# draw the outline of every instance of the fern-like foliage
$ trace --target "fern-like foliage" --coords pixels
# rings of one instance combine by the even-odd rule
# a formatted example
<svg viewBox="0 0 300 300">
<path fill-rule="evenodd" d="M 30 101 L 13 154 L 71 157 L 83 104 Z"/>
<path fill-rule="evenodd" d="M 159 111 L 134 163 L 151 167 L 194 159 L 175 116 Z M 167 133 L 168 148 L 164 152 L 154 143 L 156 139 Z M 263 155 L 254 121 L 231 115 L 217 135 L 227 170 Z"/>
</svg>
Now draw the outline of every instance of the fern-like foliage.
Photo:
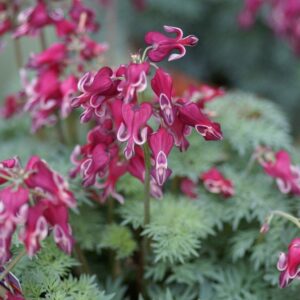
<svg viewBox="0 0 300 300">
<path fill-rule="evenodd" d="M 110 224 L 112 225 L 108 225 L 103 229 L 103 233 L 100 244 L 100 247 L 107 248 L 109 248 L 115 251 L 118 259 L 120 259 L 128 257 L 132 255 L 137 246 L 135 240 L 134 240 L 130 230 L 126 227 L 115 224 Z"/>
<path fill-rule="evenodd" d="M 290 131 L 288 123 L 280 110 L 273 104 L 268 101 L 243 92 L 232 92 L 223 97 L 211 102 L 208 106 L 208 109 L 215 111 L 218 116 L 217 120 L 222 124 L 222 128 L 225 140 L 229 142 L 232 148 L 237 151 L 241 155 L 252 152 L 259 144 L 267 145 L 276 149 L 284 147 L 288 149 L 291 145 Z"/>
</svg>

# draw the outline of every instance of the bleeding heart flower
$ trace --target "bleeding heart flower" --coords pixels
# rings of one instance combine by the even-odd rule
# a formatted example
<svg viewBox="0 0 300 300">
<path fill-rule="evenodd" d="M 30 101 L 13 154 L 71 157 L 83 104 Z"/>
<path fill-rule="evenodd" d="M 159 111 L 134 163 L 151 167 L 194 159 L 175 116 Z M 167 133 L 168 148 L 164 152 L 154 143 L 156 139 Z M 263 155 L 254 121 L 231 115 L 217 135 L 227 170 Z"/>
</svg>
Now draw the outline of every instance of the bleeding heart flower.
<svg viewBox="0 0 300 300">
<path fill-rule="evenodd" d="M 123 66 L 118 69 L 117 73 L 116 73 L 118 77 L 125 77 L 121 81 L 118 86 L 118 90 L 121 94 L 124 102 L 128 103 L 136 100 L 136 96 L 137 92 L 141 92 L 145 90 L 147 86 L 147 76 L 146 76 L 149 71 L 149 67 L 150 67 L 149 63 L 146 62 L 138 64 L 136 63 L 131 63 L 127 66 Z"/>
<path fill-rule="evenodd" d="M 120 126 L 117 133 L 117 137 L 120 142 L 127 142 L 124 152 L 126 159 L 130 159 L 134 153 L 134 146 L 135 144 L 139 145 L 143 145 L 147 139 L 148 129 L 145 125 L 150 118 L 152 114 L 152 108 L 151 104 L 145 102 L 140 105 L 136 104 L 128 104 L 124 103 L 122 107 L 122 113 L 123 121 Z"/>
<path fill-rule="evenodd" d="M 192 199 L 194 199 L 198 198 L 197 190 L 197 186 L 195 182 L 189 178 L 186 177 L 182 179 L 180 183 L 180 188 L 181 192 L 187 196 L 188 197 Z"/>
<path fill-rule="evenodd" d="M 169 33 L 175 33 L 176 36 L 173 38 L 167 36 L 159 32 L 148 32 L 145 37 L 146 44 L 153 46 L 149 52 L 148 51 L 148 56 L 151 61 L 157 62 L 161 61 L 168 56 L 169 56 L 168 60 L 170 61 L 182 58 L 186 52 L 185 46 L 194 46 L 198 43 L 198 38 L 193 35 L 190 35 L 186 37 L 183 37 L 183 32 L 180 28 L 168 26 L 164 26 L 164 30 Z M 177 53 L 169 54 L 174 50 L 178 50 L 179 51 L 178 55 Z"/>
<path fill-rule="evenodd" d="M 201 112 L 201 111 L 195 103 L 189 103 L 184 105 L 179 108 L 179 116 L 182 121 L 187 125 L 194 127 L 199 134 L 203 136 L 205 140 L 219 140 L 223 138 L 221 128 L 219 123 L 212 122 L 206 115 Z"/>
<path fill-rule="evenodd" d="M 285 194 L 287 193 L 291 193 L 295 195 L 300 195 L 300 168 L 291 164 L 291 160 L 289 155 L 285 150 L 281 150 L 276 153 L 274 160 L 260 160 L 260 162 L 264 168 L 264 170 L 267 174 L 276 179 L 276 182 L 280 191 Z"/>
<path fill-rule="evenodd" d="M 286 253 L 281 253 L 277 264 L 277 268 L 280 272 L 279 283 L 280 288 L 284 288 L 288 286 L 294 279 L 299 277 L 300 275 L 300 238 L 296 238 L 291 241 L 291 242 L 288 248 L 288 252 Z"/>
<path fill-rule="evenodd" d="M 173 137 L 165 128 L 161 127 L 158 131 L 152 134 L 149 139 L 149 144 L 154 160 L 154 167 L 152 171 L 152 175 L 156 180 L 159 186 L 162 186 L 167 179 L 171 175 L 171 171 L 168 166 L 167 158 L 174 144 L 174 140 Z"/>
<path fill-rule="evenodd" d="M 165 122 L 168 126 L 171 126 L 174 122 L 175 117 L 174 112 L 174 107 L 172 101 L 172 95 L 173 89 L 172 85 L 173 85 L 171 76 L 167 73 L 165 72 L 161 69 L 157 69 L 155 75 L 151 81 L 151 85 L 153 90 L 159 99 L 159 103 L 161 111 L 161 114 Z"/>
<path fill-rule="evenodd" d="M 235 193 L 234 187 L 232 181 L 224 177 L 221 172 L 218 171 L 217 168 L 214 167 L 209 170 L 201 175 L 200 178 L 203 182 L 206 189 L 212 193 L 221 194 L 225 197 L 230 197 L 234 195 Z"/>
</svg>

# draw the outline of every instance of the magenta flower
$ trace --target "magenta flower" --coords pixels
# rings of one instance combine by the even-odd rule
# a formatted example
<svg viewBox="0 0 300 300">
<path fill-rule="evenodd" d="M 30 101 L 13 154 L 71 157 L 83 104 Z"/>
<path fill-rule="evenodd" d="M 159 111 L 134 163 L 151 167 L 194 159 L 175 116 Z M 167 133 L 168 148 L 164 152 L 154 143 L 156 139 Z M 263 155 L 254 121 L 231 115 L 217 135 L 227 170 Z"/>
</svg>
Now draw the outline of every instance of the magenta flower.
<svg viewBox="0 0 300 300">
<path fill-rule="evenodd" d="M 83 37 L 82 35 L 80 42 L 81 42 L 82 50 L 80 51 L 80 55 L 83 61 L 88 61 L 100 56 L 101 55 L 107 51 L 109 47 L 108 44 L 104 43 L 99 43 L 89 38 L 88 36 L 84 35 Z"/>
<path fill-rule="evenodd" d="M 91 130 L 88 135 L 88 143 L 83 146 L 76 146 L 71 156 L 71 160 L 75 167 L 70 173 L 70 177 L 74 177 L 80 172 L 83 179 L 83 186 L 89 186 L 95 184 L 97 176 L 101 178 L 106 174 L 109 163 L 111 158 L 117 154 L 118 148 L 114 143 L 115 137 L 111 133 L 108 128 L 105 128 L 105 124 L 101 125 L 103 126 L 98 126 Z"/>
<path fill-rule="evenodd" d="M 42 0 L 38 0 L 38 2 L 35 7 L 28 8 L 28 9 L 22 12 L 21 13 L 18 18 L 21 24 L 16 30 L 14 34 L 14 37 L 18 37 L 26 35 L 36 35 L 39 31 L 42 28 L 52 23 L 52 19 L 47 9 L 47 7 L 44 1 Z"/>
<path fill-rule="evenodd" d="M 84 25 L 87 30 L 93 32 L 97 31 L 99 29 L 99 25 L 95 20 L 96 16 L 94 11 L 91 9 L 83 5 L 81 0 L 73 0 L 72 3 L 71 10 L 70 8 L 69 14 L 72 19 L 75 23 L 79 25 L 82 17 L 85 15 L 85 23 Z"/>
<path fill-rule="evenodd" d="M 212 140 L 219 140 L 223 138 L 221 128 L 219 123 L 212 122 L 206 115 L 204 115 L 195 103 L 188 103 L 190 104 L 186 104 L 179 108 L 179 116 L 182 121 L 187 125 L 194 127 L 198 133 L 204 137 L 204 139 L 209 141 Z"/>
<path fill-rule="evenodd" d="M 124 102 L 128 103 L 131 101 L 135 101 L 137 92 L 141 92 L 145 90 L 147 86 L 147 76 L 146 76 L 149 71 L 150 65 L 146 62 L 138 64 L 136 63 L 131 63 L 127 66 L 121 66 L 116 73 L 118 77 L 125 77 L 121 81 L 118 86 L 118 90 L 121 94 Z"/>
<path fill-rule="evenodd" d="M 180 151 L 185 151 L 188 149 L 189 145 L 189 143 L 185 136 L 187 136 L 191 134 L 191 127 L 190 127 L 183 122 L 182 120 L 177 117 L 176 117 L 172 125 L 169 129 L 170 129 L 170 133 L 173 135 L 175 144 L 178 148 L 179 146 Z"/>
<path fill-rule="evenodd" d="M 25 298 L 21 295 L 17 294 L 19 295 L 12 294 L 11 292 L 7 292 L 5 300 L 25 300 Z"/>
<path fill-rule="evenodd" d="M 11 118 L 21 111 L 23 107 L 23 100 L 22 102 L 23 93 L 21 92 L 18 93 L 9 95 L 4 99 L 4 103 L 3 107 L 0 108 L 0 117 L 4 118 L 5 119 L 9 119 Z"/>
<path fill-rule="evenodd" d="M 120 177 L 122 177 L 127 171 L 127 162 L 121 162 L 117 156 L 110 161 L 108 169 L 108 175 L 104 183 L 98 185 L 96 186 L 104 190 L 102 191 L 101 196 L 101 202 L 105 202 L 109 196 L 110 196 L 115 199 L 120 203 L 124 203 L 124 197 L 116 191 L 115 186 Z"/>
<path fill-rule="evenodd" d="M 191 179 L 186 177 L 182 179 L 180 183 L 180 190 L 183 194 L 192 199 L 194 199 L 198 198 L 197 190 L 197 186 L 195 182 Z"/>
<path fill-rule="evenodd" d="M 265 172 L 272 177 L 276 179 L 276 182 L 280 191 L 285 194 L 287 193 L 291 193 L 295 195 L 300 195 L 300 168 L 291 164 L 291 160 L 289 155 L 286 151 L 282 150 L 276 153 L 275 157 L 275 161 L 270 160 L 268 161 L 260 161 L 263 167 Z"/>
<path fill-rule="evenodd" d="M 15 171 L 14 170 L 14 169 L 18 169 L 20 166 L 19 158 L 15 157 L 14 158 L 8 159 L 0 162 L 0 185 L 5 183 L 8 181 L 7 178 L 7 177 L 11 177 L 11 172 Z M 2 174 L 5 177 L 1 177 Z"/>
<path fill-rule="evenodd" d="M 151 85 L 153 90 L 158 98 L 162 117 L 167 125 L 170 126 L 174 123 L 175 116 L 173 103 L 172 102 L 172 95 L 173 89 L 172 84 L 172 79 L 170 75 L 162 70 L 163 69 L 157 69 L 155 75 L 151 81 Z"/>
<path fill-rule="evenodd" d="M 60 66 L 67 57 L 68 54 L 66 45 L 63 43 L 55 43 L 42 52 L 38 54 L 33 55 L 29 58 L 28 67 L 37 69 L 47 67 L 56 66 Z"/>
<path fill-rule="evenodd" d="M 120 142 L 128 142 L 124 150 L 124 153 L 127 160 L 133 156 L 134 152 L 134 144 L 142 145 L 147 141 L 148 127 L 145 126 L 147 122 L 150 118 L 152 114 L 152 108 L 151 104 L 145 102 L 140 105 L 134 104 L 128 104 L 124 103 L 122 107 L 122 111 L 123 121 L 120 126 L 117 133 L 117 137 Z"/>
<path fill-rule="evenodd" d="M 7 187 L 0 191 L 0 229 L 1 233 L 0 238 L 0 263 L 3 264 L 11 257 L 10 250 L 11 239 L 12 235 L 15 230 L 17 225 L 23 224 L 26 220 L 28 208 L 28 204 L 29 196 L 28 190 L 20 187 L 16 190 L 10 187 Z"/>
<path fill-rule="evenodd" d="M 76 203 L 73 193 L 69 189 L 67 182 L 57 173 L 55 171 L 51 170 L 47 163 L 36 156 L 34 156 L 27 162 L 26 170 L 29 174 L 25 181 L 26 185 L 31 189 L 35 189 L 44 193 L 44 197 L 54 204 L 56 205 L 63 204 L 69 207 L 75 207 Z"/>
<path fill-rule="evenodd" d="M 191 86 L 185 95 L 189 102 L 193 102 L 197 104 L 197 105 L 200 109 L 204 109 L 205 108 L 205 104 L 212 101 L 217 97 L 223 96 L 226 92 L 221 88 L 217 87 L 213 87 L 206 84 L 203 84 L 199 87 Z"/>
<path fill-rule="evenodd" d="M 235 193 L 234 187 L 232 181 L 224 177 L 221 172 L 219 172 L 217 168 L 214 167 L 209 170 L 208 171 L 201 174 L 200 178 L 203 182 L 206 189 L 212 193 L 218 194 L 222 194 L 225 198 L 233 196 Z"/>
<path fill-rule="evenodd" d="M 128 172 L 143 183 L 145 182 L 145 163 L 144 154 L 142 148 L 136 145 L 135 150 L 135 154 L 129 161 L 128 168 Z M 162 192 L 161 186 L 158 185 L 155 179 L 151 176 L 150 181 L 150 193 L 154 198 L 161 199 L 163 195 Z"/>
<path fill-rule="evenodd" d="M 78 85 L 78 89 L 82 94 L 72 100 L 72 106 L 76 108 L 80 106 L 84 108 L 84 112 L 81 116 L 81 121 L 86 122 L 90 120 L 94 115 L 101 117 L 103 116 L 103 109 L 102 105 L 108 98 L 113 96 L 117 94 L 117 88 L 116 90 L 117 82 L 113 78 L 113 71 L 108 67 L 103 67 L 94 74 L 88 72 L 79 80 Z"/>
<path fill-rule="evenodd" d="M 287 253 L 281 253 L 277 264 L 277 268 L 280 272 L 279 283 L 280 288 L 284 288 L 288 286 L 294 279 L 299 277 L 300 275 L 300 238 L 294 238 L 289 245 Z"/>
<path fill-rule="evenodd" d="M 41 241 L 45 239 L 48 234 L 48 226 L 46 218 L 42 215 L 45 208 L 44 203 L 40 202 L 34 206 L 29 208 L 28 213 L 27 221 L 24 228 L 21 231 L 19 237 L 24 244 L 28 255 L 31 257 L 38 251 L 40 250 L 41 246 Z"/>
<path fill-rule="evenodd" d="M 241 27 L 247 28 L 251 26 L 252 26 L 255 21 L 255 18 L 256 14 L 260 8 L 262 6 L 263 2 L 262 0 L 245 0 L 245 2 L 243 10 L 240 14 L 239 17 L 239 23 Z"/>
<path fill-rule="evenodd" d="M 154 167 L 152 171 L 152 175 L 157 182 L 159 186 L 162 186 L 167 179 L 171 175 L 171 171 L 168 166 L 167 158 L 170 152 L 174 145 L 174 141 L 173 137 L 165 128 L 161 127 L 158 131 L 152 134 L 149 139 L 149 144 L 154 160 Z"/>
<path fill-rule="evenodd" d="M 54 23 L 56 31 L 56 35 L 59 37 L 65 37 L 76 33 L 77 27 L 74 23 L 68 20 L 63 18 L 59 18 L 58 20 L 54 20 Z"/>
<path fill-rule="evenodd" d="M 51 226 L 53 231 L 53 237 L 55 242 L 58 246 L 61 249 L 65 252 L 70 255 L 73 247 L 74 241 L 72 237 L 72 233 L 71 228 L 68 222 L 68 210 L 66 206 L 62 205 L 52 205 L 51 203 L 47 203 L 47 207 L 44 212 L 44 215 L 46 219 Z"/>
<path fill-rule="evenodd" d="M 175 33 L 176 36 L 173 38 L 167 36 L 159 32 L 148 32 L 145 37 L 146 44 L 153 46 L 148 53 L 149 59 L 154 62 L 158 62 L 169 56 L 168 61 L 179 59 L 185 55 L 186 51 L 185 46 L 194 46 L 198 43 L 198 38 L 193 35 L 190 35 L 186 37 L 183 37 L 183 32 L 180 28 L 168 26 L 164 26 L 164 30 L 169 33 Z M 180 52 L 171 54 L 171 52 L 175 50 Z"/>
<path fill-rule="evenodd" d="M 60 88 L 62 96 L 61 107 L 61 118 L 65 118 L 71 113 L 72 109 L 71 103 L 73 98 L 77 91 L 77 88 L 78 80 L 74 75 L 70 75 L 62 81 L 60 85 Z"/>
</svg>

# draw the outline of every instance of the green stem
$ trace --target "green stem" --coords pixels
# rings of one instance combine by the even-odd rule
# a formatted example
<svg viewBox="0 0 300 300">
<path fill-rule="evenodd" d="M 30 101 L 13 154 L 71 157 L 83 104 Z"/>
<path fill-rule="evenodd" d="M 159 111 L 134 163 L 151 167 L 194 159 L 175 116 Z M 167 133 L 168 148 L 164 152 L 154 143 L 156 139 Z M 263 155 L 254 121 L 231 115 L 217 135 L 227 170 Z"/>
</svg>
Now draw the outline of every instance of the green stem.
<svg viewBox="0 0 300 300">
<path fill-rule="evenodd" d="M 150 176 L 151 164 L 149 147 L 147 143 L 143 145 L 143 147 L 145 163 L 145 170 L 144 191 L 144 227 L 148 225 L 150 222 Z M 144 262 L 146 262 L 148 253 L 149 245 L 148 237 L 144 236 L 143 241 L 143 258 Z"/>
<path fill-rule="evenodd" d="M 22 68 L 23 64 L 22 52 L 21 47 L 20 40 L 18 39 L 14 39 L 14 49 L 16 65 L 19 71 Z"/>
<path fill-rule="evenodd" d="M 80 268 L 80 273 L 91 274 L 91 271 L 88 262 L 84 253 L 78 244 L 75 244 L 74 249 L 77 257 L 81 265 Z"/>
<path fill-rule="evenodd" d="M 47 45 L 46 38 L 45 34 L 43 30 L 41 30 L 40 33 L 40 43 L 42 51 L 46 50 L 47 49 Z"/>
<path fill-rule="evenodd" d="M 8 274 L 15 266 L 26 254 L 26 249 L 24 248 L 9 264 L 5 269 L 0 275 L 0 283 Z"/>
<path fill-rule="evenodd" d="M 279 211 L 275 210 L 277 211 L 272 211 L 270 218 L 270 219 L 269 223 L 270 222 L 273 216 L 276 215 L 283 217 L 288 220 L 295 224 L 299 229 L 300 227 L 300 219 L 297 218 L 289 214 L 282 211 Z"/>
</svg>

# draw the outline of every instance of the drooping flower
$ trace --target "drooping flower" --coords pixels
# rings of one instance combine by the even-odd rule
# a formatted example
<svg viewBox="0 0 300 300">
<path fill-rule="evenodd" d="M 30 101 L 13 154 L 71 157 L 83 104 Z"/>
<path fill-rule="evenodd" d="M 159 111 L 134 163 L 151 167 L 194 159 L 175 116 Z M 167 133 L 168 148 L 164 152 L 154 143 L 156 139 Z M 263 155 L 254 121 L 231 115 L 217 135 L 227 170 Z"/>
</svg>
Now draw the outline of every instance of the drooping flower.
<svg viewBox="0 0 300 300">
<path fill-rule="evenodd" d="M 91 9 L 87 7 L 83 4 L 81 0 L 73 0 L 72 3 L 69 13 L 69 14 L 72 19 L 76 24 L 80 25 L 81 19 L 84 15 L 85 21 L 84 27 L 89 31 L 94 32 L 98 30 L 99 28 L 99 24 L 95 21 L 96 17 L 95 12 Z"/>
<path fill-rule="evenodd" d="M 0 109 L 0 117 L 2 117 L 6 119 L 10 119 L 11 118 L 21 111 L 24 105 L 22 98 L 24 93 L 22 92 L 18 92 L 20 93 L 12 94 L 11 94 L 6 97 L 5 97 L 3 106 Z"/>
<path fill-rule="evenodd" d="M 300 238 L 294 238 L 289 245 L 287 253 L 281 253 L 277 264 L 277 268 L 280 272 L 279 283 L 280 288 L 284 288 L 288 286 L 294 279 L 300 276 Z"/>
<path fill-rule="evenodd" d="M 124 152 L 126 159 L 130 159 L 134 153 L 134 144 L 142 145 L 147 141 L 148 127 L 145 126 L 147 122 L 150 118 L 152 114 L 152 108 L 151 104 L 145 102 L 140 105 L 131 103 L 127 104 L 125 102 L 122 106 L 122 113 L 123 121 L 120 126 L 117 133 L 117 137 L 120 142 L 127 142 Z"/>
<path fill-rule="evenodd" d="M 198 38 L 193 35 L 190 35 L 186 37 L 183 37 L 183 32 L 180 28 L 169 26 L 164 26 L 164 30 L 168 33 L 175 33 L 176 37 L 169 37 L 159 32 L 148 32 L 145 37 L 146 44 L 153 46 L 148 53 L 149 59 L 154 62 L 158 62 L 169 56 L 168 60 L 170 61 L 182 58 L 186 52 L 185 46 L 194 46 L 198 43 Z M 179 51 L 179 53 L 170 54 L 175 50 Z"/>
<path fill-rule="evenodd" d="M 113 71 L 108 67 L 103 67 L 94 74 L 88 72 L 79 80 L 78 85 L 78 89 L 82 94 L 72 100 L 72 107 L 76 108 L 80 106 L 84 108 L 84 111 L 81 117 L 81 122 L 87 122 L 92 118 L 94 114 L 99 117 L 103 116 L 103 112 L 102 107 L 103 103 L 109 98 L 117 94 L 117 82 L 113 78 Z"/>
<path fill-rule="evenodd" d="M 201 112 L 201 111 L 195 103 L 187 103 L 189 104 L 185 104 L 179 108 L 179 116 L 182 121 L 187 125 L 194 127 L 198 133 L 204 137 L 204 139 L 209 141 L 212 140 L 219 140 L 223 138 L 221 128 L 219 123 L 212 122 L 206 115 Z"/>
<path fill-rule="evenodd" d="M 32 189 L 35 189 L 44 193 L 43 197 L 44 197 L 54 204 L 56 205 L 63 204 L 69 207 L 75 207 L 76 203 L 73 193 L 69 189 L 67 182 L 56 172 L 50 169 L 46 162 L 42 160 L 37 156 L 33 156 L 27 163 L 26 170 L 29 174 L 26 179 L 25 182 L 28 187 Z"/>
<path fill-rule="evenodd" d="M 187 92 L 184 96 L 188 99 L 189 102 L 193 102 L 197 104 L 197 105 L 200 109 L 204 109 L 205 108 L 205 104 L 209 102 L 214 100 L 217 97 L 224 96 L 225 92 L 222 88 L 218 87 L 214 87 L 206 84 L 202 84 L 202 85 L 198 87 L 194 86 L 190 86 L 190 87 Z"/>
<path fill-rule="evenodd" d="M 265 160 L 260 160 L 260 162 L 264 168 L 264 171 L 270 176 L 276 179 L 276 182 L 280 191 L 285 194 L 287 193 L 291 193 L 295 195 L 300 195 L 300 168 L 296 166 L 292 165 L 290 157 L 288 153 L 283 150 L 279 150 L 275 155 L 275 159 Z"/>
<path fill-rule="evenodd" d="M 128 103 L 136 99 L 136 94 L 145 90 L 147 86 L 147 80 L 146 76 L 149 71 L 150 65 L 146 62 L 138 64 L 139 63 L 131 63 L 127 66 L 121 66 L 117 72 L 117 77 L 125 77 L 121 81 L 118 86 L 118 90 L 121 94 L 124 102 Z"/>
<path fill-rule="evenodd" d="M 173 85 L 171 76 L 167 73 L 165 72 L 161 69 L 157 69 L 155 75 L 151 81 L 151 85 L 153 90 L 158 98 L 159 103 L 162 117 L 168 126 L 170 126 L 174 123 L 175 115 L 174 106 L 172 102 L 172 95 L 173 89 L 172 85 Z"/>
<path fill-rule="evenodd" d="M 28 67 L 37 69 L 43 67 L 43 68 L 47 67 L 60 66 L 67 57 L 67 46 L 63 43 L 55 43 L 50 46 L 50 47 L 38 54 L 31 55 L 30 59 L 29 57 Z"/>
<path fill-rule="evenodd" d="M 191 179 L 186 177 L 182 179 L 180 183 L 180 191 L 188 197 L 192 199 L 196 199 L 198 196 L 197 191 L 197 187 L 196 183 Z"/>
<path fill-rule="evenodd" d="M 227 179 L 223 176 L 221 172 L 219 172 L 217 168 L 214 167 L 209 170 L 208 171 L 201 174 L 200 178 L 203 182 L 206 189 L 212 193 L 218 194 L 222 194 L 225 198 L 230 197 L 234 195 L 235 193 L 234 186 L 231 180 Z"/>
<path fill-rule="evenodd" d="M 173 137 L 165 128 L 161 127 L 158 131 L 150 135 L 149 141 L 149 145 L 154 159 L 154 166 L 152 171 L 152 175 L 156 180 L 159 186 L 162 186 L 167 179 L 171 175 L 171 171 L 168 166 L 167 158 L 174 144 L 174 140 Z"/>
<path fill-rule="evenodd" d="M 16 30 L 14 34 L 14 37 L 20 37 L 26 35 L 36 35 L 39 31 L 42 28 L 52 23 L 52 19 L 50 15 L 50 12 L 48 11 L 46 3 L 42 0 L 38 0 L 38 1 L 36 5 L 37 6 L 31 7 L 20 13 L 18 17 L 18 19 L 21 24 Z"/>
</svg>

